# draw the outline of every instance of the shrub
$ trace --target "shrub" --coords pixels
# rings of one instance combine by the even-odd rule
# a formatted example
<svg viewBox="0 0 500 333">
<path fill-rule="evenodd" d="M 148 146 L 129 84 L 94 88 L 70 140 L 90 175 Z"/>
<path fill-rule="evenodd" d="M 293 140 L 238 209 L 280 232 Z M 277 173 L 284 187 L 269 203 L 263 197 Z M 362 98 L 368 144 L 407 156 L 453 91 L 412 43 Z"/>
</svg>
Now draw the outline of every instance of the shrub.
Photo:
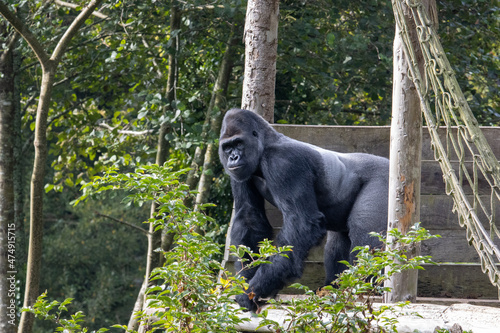
<svg viewBox="0 0 500 333">
<path fill-rule="evenodd" d="M 226 271 L 215 258 L 219 258 L 221 253 L 220 246 L 204 234 L 204 228 L 211 219 L 201 211 L 197 211 L 185 206 L 186 199 L 194 194 L 177 179 L 188 170 L 173 171 L 171 162 L 162 167 L 157 165 L 141 166 L 132 173 L 119 173 L 113 170 L 85 185 L 83 195 L 77 202 L 108 190 L 124 190 L 129 193 L 123 201 L 127 204 L 142 204 L 153 201 L 157 204 L 156 214 L 146 222 L 152 223 L 157 231 L 161 229 L 173 235 L 174 245 L 170 251 L 162 253 L 165 258 L 164 265 L 152 271 L 151 280 L 156 282 L 147 292 L 148 310 L 137 314 L 146 327 L 146 331 L 187 332 L 236 332 L 235 326 L 245 320 L 240 315 L 242 311 L 233 300 L 232 296 L 242 293 L 247 285 L 242 279 Z M 287 303 L 270 300 L 271 305 L 288 313 L 288 319 L 282 324 L 266 317 L 267 309 L 258 315 L 262 318 L 262 326 L 270 325 L 278 332 L 355 332 L 395 330 L 396 317 L 387 315 L 402 304 L 373 307 L 374 297 L 387 291 L 384 282 L 396 273 L 410 269 L 422 269 L 421 264 L 431 262 L 430 257 L 420 256 L 409 259 L 406 250 L 414 244 L 432 237 L 425 229 L 415 226 L 405 236 L 394 229 L 389 232 L 390 245 L 380 234 L 374 234 L 386 245 L 387 249 L 357 248 L 357 259 L 354 265 L 344 262 L 349 267 L 333 283 L 334 287 L 325 287 L 317 293 L 302 285 L 296 284 L 292 285 L 304 291 L 308 297 L 304 299 L 295 299 Z M 62 316 L 71 300 L 47 302 L 45 292 L 38 299 L 34 306 L 23 310 L 35 314 L 37 318 L 52 321 L 58 326 L 57 330 L 69 333 L 89 332 L 81 325 L 83 314 L 79 311 L 65 320 Z M 269 240 L 261 243 L 259 253 L 252 253 L 249 248 L 232 246 L 231 250 L 238 259 L 245 262 L 246 269 L 262 264 L 269 264 L 268 258 L 273 255 L 285 255 L 292 247 L 275 248 Z M 127 330 L 126 326 L 116 325 L 112 327 Z M 102 328 L 99 333 L 108 331 Z M 393 246 L 401 243 L 405 246 Z"/>
<path fill-rule="evenodd" d="M 383 284 L 395 274 L 409 269 L 423 269 L 421 265 L 425 263 L 433 263 L 430 256 L 417 256 L 412 258 L 407 255 L 408 249 L 421 241 L 440 236 L 432 236 L 425 229 L 415 224 L 408 233 L 403 235 L 396 229 L 389 231 L 389 237 L 386 238 L 379 234 L 373 232 L 372 236 L 377 237 L 385 246 L 380 248 L 356 247 L 353 251 L 357 251 L 355 263 L 352 265 L 347 262 L 343 262 L 348 267 L 332 284 L 316 292 L 301 284 L 295 284 L 291 286 L 303 290 L 308 297 L 304 299 L 295 299 L 289 302 L 272 301 L 273 307 L 287 312 L 288 318 L 283 324 L 266 318 L 267 312 L 262 313 L 263 320 L 261 326 L 270 325 L 278 332 L 392 332 L 396 331 L 397 318 L 394 316 L 396 308 L 404 307 L 408 302 L 403 302 L 396 304 L 385 304 L 375 308 L 374 303 L 375 297 L 391 290 Z"/>
</svg>

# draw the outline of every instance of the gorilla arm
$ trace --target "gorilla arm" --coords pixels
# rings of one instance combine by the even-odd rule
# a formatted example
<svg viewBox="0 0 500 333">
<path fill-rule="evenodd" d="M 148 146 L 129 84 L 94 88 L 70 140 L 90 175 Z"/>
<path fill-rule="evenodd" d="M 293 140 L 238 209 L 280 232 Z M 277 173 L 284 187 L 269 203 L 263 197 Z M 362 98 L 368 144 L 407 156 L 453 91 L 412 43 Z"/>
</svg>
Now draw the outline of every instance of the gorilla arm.
<svg viewBox="0 0 500 333">
<path fill-rule="evenodd" d="M 231 233 L 231 243 L 236 246 L 241 245 L 247 246 L 254 252 L 258 252 L 258 243 L 264 240 L 273 238 L 273 230 L 265 214 L 264 199 L 259 193 L 252 180 L 240 182 L 231 180 L 235 209 L 235 213 L 233 225 Z M 241 270 L 242 266 L 240 262 L 236 262 L 236 271 L 241 271 L 240 275 L 244 276 L 248 282 L 254 275 L 258 267 L 248 270 Z"/>
<path fill-rule="evenodd" d="M 256 303 L 246 295 L 253 292 L 254 299 L 271 296 L 284 287 L 288 283 L 301 276 L 304 260 L 313 246 L 318 245 L 326 234 L 325 217 L 318 209 L 316 197 L 314 190 L 314 173 L 307 161 L 311 157 L 307 152 L 299 151 L 290 152 L 281 145 L 278 150 L 273 149 L 263 155 L 262 172 L 269 190 L 278 208 L 282 211 L 284 221 L 282 229 L 276 238 L 275 245 L 280 246 L 289 245 L 293 246 L 292 251 L 287 253 L 288 257 L 277 255 L 270 258 L 271 264 L 260 265 L 252 278 L 248 281 L 249 285 L 247 294 L 239 295 L 236 299 L 240 305 L 252 310 L 256 310 Z M 294 176 L 300 173 L 300 177 Z"/>
</svg>

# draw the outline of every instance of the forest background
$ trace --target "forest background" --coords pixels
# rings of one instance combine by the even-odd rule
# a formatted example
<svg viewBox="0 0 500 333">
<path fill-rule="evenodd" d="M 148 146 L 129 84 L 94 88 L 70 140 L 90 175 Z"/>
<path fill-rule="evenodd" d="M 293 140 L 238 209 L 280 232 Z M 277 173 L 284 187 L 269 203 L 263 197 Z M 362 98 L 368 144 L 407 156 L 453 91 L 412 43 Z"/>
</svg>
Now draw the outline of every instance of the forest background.
<svg viewBox="0 0 500 333">
<path fill-rule="evenodd" d="M 212 237 L 223 245 L 231 210 L 231 193 L 228 179 L 216 158 L 202 168 L 207 146 L 216 145 L 220 118 L 224 110 L 240 106 L 244 58 L 243 29 L 247 1 L 157 1 L 102 1 L 98 14 L 87 17 L 62 56 L 54 78 L 46 128 L 48 154 L 44 181 L 43 242 L 40 289 L 55 299 L 74 298 L 73 306 L 87 315 L 87 327 L 98 328 L 128 321 L 146 270 L 147 241 L 142 222 L 148 220 L 150 207 L 121 204 L 122 193 L 114 193 L 73 207 L 72 202 L 81 196 L 81 186 L 110 167 L 125 172 L 157 160 L 158 138 L 165 138 L 167 157 L 176 159 L 176 168 L 192 166 L 194 171 L 186 176 L 191 188 L 201 190 L 196 203 L 212 202 L 217 205 L 206 212 L 216 221 L 209 228 Z M 274 121 L 278 123 L 344 125 L 390 125 L 392 87 L 392 44 L 394 36 L 394 19 L 390 2 L 374 0 L 340 1 L 317 0 L 313 1 L 281 1 Z M 29 230 L 30 180 L 33 166 L 35 129 L 43 71 L 33 51 L 4 18 L 0 18 L 0 112 L 2 119 L 11 119 L 11 136 L 0 135 L 0 145 L 13 147 L 13 155 L 0 155 L 1 162 L 12 164 L 11 178 L 16 235 L 17 307 L 23 306 Z M 445 50 L 473 112 L 481 125 L 494 126 L 500 125 L 500 7 L 495 0 L 438 1 L 439 32 Z M 1 1 L 22 20 L 50 54 L 86 1 L 9 1 Z M 36 321 L 34 332 L 49 331 L 44 323 Z M 3 107 L 8 98 L 14 108 Z M 2 224 L 9 222 L 2 216 Z"/>
</svg>

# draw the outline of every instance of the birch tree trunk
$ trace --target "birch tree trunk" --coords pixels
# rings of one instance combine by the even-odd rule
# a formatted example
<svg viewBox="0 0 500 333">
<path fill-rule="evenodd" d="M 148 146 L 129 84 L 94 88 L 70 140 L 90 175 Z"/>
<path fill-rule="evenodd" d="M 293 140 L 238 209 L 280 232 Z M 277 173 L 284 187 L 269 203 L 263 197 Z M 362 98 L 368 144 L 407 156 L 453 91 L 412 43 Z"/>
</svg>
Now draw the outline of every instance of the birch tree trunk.
<svg viewBox="0 0 500 333">
<path fill-rule="evenodd" d="M 275 86 L 278 34 L 279 0 L 249 0 L 247 6 L 244 36 L 245 44 L 245 67 L 242 97 L 242 109 L 252 110 L 265 118 L 268 122 L 272 123 L 274 119 Z"/>
<path fill-rule="evenodd" d="M 390 156 L 389 196 L 388 219 L 388 230 L 396 228 L 403 234 L 407 233 L 412 226 L 420 221 L 420 194 L 421 172 L 422 130 L 422 116 L 418 94 L 412 81 L 408 75 L 409 67 L 403 51 L 403 43 L 399 29 L 396 26 L 393 55 L 393 89 Z M 392 291 L 384 295 L 384 302 L 389 303 L 404 301 L 416 302 L 417 292 L 418 270 L 411 270 L 394 275 L 390 280 L 385 282 L 385 286 L 390 287 Z M 406 7 L 405 15 L 411 36 L 412 45 L 417 52 L 418 64 L 422 73 L 424 68 L 423 60 L 418 41 L 418 37 L 414 21 L 410 14 L 410 8 Z M 418 244 L 411 248 L 407 248 L 409 258 L 420 255 L 420 245 Z M 430 8 L 430 3 L 433 3 L 435 13 L 435 0 L 424 0 L 425 7 Z"/>
</svg>

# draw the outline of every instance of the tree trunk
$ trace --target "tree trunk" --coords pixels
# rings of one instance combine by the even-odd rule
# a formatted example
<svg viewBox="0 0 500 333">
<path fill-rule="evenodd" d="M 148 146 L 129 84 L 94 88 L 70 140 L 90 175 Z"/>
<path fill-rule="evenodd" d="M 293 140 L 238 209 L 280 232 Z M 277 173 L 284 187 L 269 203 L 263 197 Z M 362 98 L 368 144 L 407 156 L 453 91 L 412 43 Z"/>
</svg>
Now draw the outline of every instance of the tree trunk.
<svg viewBox="0 0 500 333">
<path fill-rule="evenodd" d="M 4 23 L 0 23 L 0 27 L 3 31 L 0 36 L 0 42 L 4 45 L 10 45 L 0 55 L 0 98 L 0 332 L 12 333 L 17 331 L 16 304 L 16 267 L 16 227 L 14 206 L 15 202 L 14 183 L 14 144 L 15 140 L 14 121 L 15 104 L 14 99 L 14 79 L 13 46 L 16 38 L 8 34 Z"/>
<path fill-rule="evenodd" d="M 30 232 L 28 256 L 26 284 L 24 303 L 25 307 L 32 306 L 39 294 L 39 285 L 41 265 L 43 229 L 43 208 L 44 186 L 45 167 L 47 155 L 47 121 L 51 99 L 51 93 L 58 64 L 74 36 L 85 21 L 92 13 L 102 0 L 91 0 L 73 21 L 60 39 L 50 57 L 38 40 L 20 18 L 10 11 L 8 6 L 0 1 L 0 13 L 16 30 L 26 41 L 37 57 L 42 67 L 42 81 L 37 112 L 34 141 L 35 155 L 31 181 L 30 222 Z M 34 316 L 26 312 L 22 312 L 18 333 L 28 333 L 32 331 Z"/>
<path fill-rule="evenodd" d="M 277 48 L 278 41 L 277 37 L 278 33 L 279 0 L 249 0 L 247 6 L 244 36 L 245 42 L 245 67 L 242 98 L 242 108 L 253 111 L 264 117 L 268 122 L 272 123 L 274 119 L 275 87 Z"/>
<path fill-rule="evenodd" d="M 154 252 L 161 247 L 165 252 L 170 248 L 173 240 L 173 235 L 165 233 L 160 230 L 155 232 L 153 224 L 150 224 L 149 228 L 147 260 L 145 277 L 139 293 L 131 316 L 128 325 L 128 330 L 136 330 L 139 325 L 139 321 L 135 316 L 137 310 L 145 309 L 147 296 L 145 292 L 150 283 L 149 278 L 151 273 L 154 268 L 161 266 L 163 257 L 161 253 Z M 166 91 L 166 97 L 168 104 L 163 111 L 164 113 L 172 111 L 171 106 L 176 97 L 175 87 L 177 78 L 177 55 L 178 35 L 176 35 L 174 44 L 175 52 L 169 52 L 168 63 L 168 75 Z M 166 138 L 170 130 L 170 124 L 166 123 L 162 123 L 160 129 L 157 148 L 156 163 L 161 166 L 168 160 L 170 145 Z M 180 29 L 182 14 L 177 5 L 175 0 L 172 4 L 170 16 L 170 29 L 171 33 Z M 150 211 L 151 217 L 153 217 L 157 208 L 156 203 L 153 202 Z M 139 326 L 139 332 L 144 332 L 144 326 Z"/>
<path fill-rule="evenodd" d="M 15 196 L 15 202 L 14 206 L 15 214 L 16 231 L 18 232 L 19 236 L 16 240 L 21 253 L 19 259 L 24 263 L 26 259 L 26 249 L 28 234 L 25 228 L 25 190 L 25 186 L 27 179 L 25 176 L 27 167 L 31 161 L 28 154 L 23 150 L 23 146 L 24 138 L 22 128 L 23 109 L 21 105 L 20 75 L 15 75 L 14 80 L 14 135 L 15 139 L 14 144 L 14 174 L 13 176 Z M 13 50 L 14 54 L 14 73 L 19 73 L 22 63 L 21 53 L 17 50 Z"/>
<path fill-rule="evenodd" d="M 176 100 L 176 87 L 178 67 L 178 57 L 179 35 L 176 33 L 174 45 L 174 52 L 170 52 L 169 57 L 169 66 L 167 85 L 167 99 L 169 103 L 165 111 L 166 112 L 172 112 L 171 104 Z M 156 163 L 160 165 L 164 164 L 168 159 L 168 152 L 170 145 L 165 136 L 170 130 L 170 124 L 162 124 L 162 131 L 160 131 L 160 136 L 158 146 L 158 154 Z M 173 1 L 170 22 L 171 32 L 181 29 L 181 23 L 182 13 L 178 6 L 177 1 Z M 172 244 L 173 238 L 173 234 L 165 234 L 165 229 L 161 238 L 161 247 L 164 251 L 168 251 Z M 160 264 L 163 259 L 163 255 L 160 255 Z M 161 153 L 162 149 L 165 153 Z"/>
<path fill-rule="evenodd" d="M 213 89 L 212 96 L 207 115 L 210 120 L 210 132 L 217 136 L 220 131 L 223 116 L 225 107 L 225 102 L 231 74 L 234 64 L 234 57 L 236 53 L 236 48 L 239 38 L 234 38 L 234 32 L 231 33 L 224 55 L 216 82 Z M 213 168 L 217 154 L 217 147 L 211 139 L 207 145 L 202 172 L 198 186 L 198 193 L 196 198 L 195 209 L 199 209 L 199 206 L 207 202 L 209 194 L 210 187 L 212 183 Z"/>
<path fill-rule="evenodd" d="M 35 157 L 31 181 L 30 222 L 30 231 L 28 257 L 25 295 L 24 300 L 24 306 L 30 306 L 34 304 L 39 294 L 39 287 L 41 266 L 43 231 L 43 205 L 45 168 L 47 155 L 47 120 L 51 98 L 52 87 L 54 83 L 55 73 L 57 66 L 53 61 L 49 61 L 43 68 L 42 81 L 36 120 L 34 145 L 35 147 Z M 19 328 L 20 332 L 31 332 L 34 316 L 23 311 Z"/>
<path fill-rule="evenodd" d="M 199 146 L 196 147 L 194 155 L 190 165 L 190 169 L 187 175 L 186 179 L 186 183 L 189 187 L 190 190 L 194 190 L 198 182 L 199 175 L 198 174 L 200 166 L 203 162 L 204 155 L 207 147 Z M 202 142 L 206 141 L 202 132 Z M 202 127 L 205 128 L 205 125 Z M 189 202 L 188 203 L 189 206 Z"/>
<path fill-rule="evenodd" d="M 390 157 L 389 197 L 388 218 L 388 230 L 396 228 L 405 235 L 415 223 L 420 222 L 420 200 L 422 133 L 422 116 L 418 94 L 412 81 L 408 75 L 409 67 L 404 54 L 401 36 L 397 26 L 394 43 L 393 60 L 393 90 Z M 418 270 L 411 270 L 396 274 L 384 284 L 393 290 L 384 295 L 384 302 L 391 303 L 405 301 L 416 302 Z M 410 10 L 406 7 L 406 18 L 411 34 L 413 47 L 418 53 L 418 64 L 422 72 L 424 67 L 423 60 L 418 41 L 418 37 L 414 22 L 410 15 Z M 418 244 L 411 248 L 407 248 L 409 258 L 420 255 L 420 245 Z M 431 0 L 425 1 L 433 2 L 435 7 L 435 2 Z"/>
<path fill-rule="evenodd" d="M 236 28 L 233 24 L 229 40 L 226 48 L 216 82 L 215 83 L 203 126 L 202 133 L 202 142 L 205 143 L 212 140 L 209 139 L 209 134 L 218 135 L 220 130 L 223 114 L 222 110 L 224 109 L 223 103 L 226 96 L 230 78 L 231 71 L 233 67 L 234 56 L 236 51 L 235 46 L 238 42 L 238 39 L 234 37 L 234 29 Z M 195 189 L 197 184 L 198 172 L 200 167 L 204 162 L 208 147 L 202 147 L 197 147 L 190 167 L 191 169 L 187 176 L 186 183 L 191 190 Z M 217 110 L 213 111 L 215 107 Z"/>
</svg>

